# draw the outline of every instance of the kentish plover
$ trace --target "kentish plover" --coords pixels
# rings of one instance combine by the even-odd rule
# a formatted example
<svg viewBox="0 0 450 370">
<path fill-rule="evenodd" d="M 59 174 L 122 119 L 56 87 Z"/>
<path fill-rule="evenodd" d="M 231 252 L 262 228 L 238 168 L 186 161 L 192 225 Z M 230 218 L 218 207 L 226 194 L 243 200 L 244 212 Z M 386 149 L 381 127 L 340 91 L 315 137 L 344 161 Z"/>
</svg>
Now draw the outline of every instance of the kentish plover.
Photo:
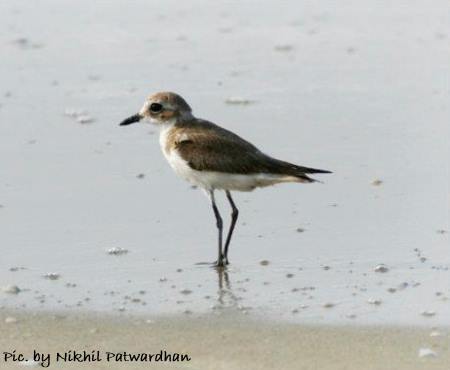
<svg viewBox="0 0 450 370">
<path fill-rule="evenodd" d="M 121 122 L 120 125 L 128 125 L 146 118 L 160 127 L 160 133 L 159 142 L 164 155 L 176 174 L 193 184 L 205 190 L 210 199 L 217 223 L 218 233 L 218 258 L 216 262 L 217 266 L 223 266 L 228 264 L 228 252 L 231 238 L 238 216 L 238 210 L 231 196 L 230 191 L 251 191 L 258 187 L 263 187 L 285 182 L 309 183 L 317 181 L 307 175 L 317 173 L 330 173 L 330 171 L 305 167 L 296 165 L 270 157 L 262 152 L 253 145 L 232 132 L 225 129 L 211 122 L 197 118 L 193 114 L 190 106 L 180 95 L 170 92 L 159 92 L 149 97 L 139 112 Z M 222 232 L 222 219 L 216 205 L 214 190 L 224 190 L 232 209 L 230 226 L 223 249 Z"/>
</svg>

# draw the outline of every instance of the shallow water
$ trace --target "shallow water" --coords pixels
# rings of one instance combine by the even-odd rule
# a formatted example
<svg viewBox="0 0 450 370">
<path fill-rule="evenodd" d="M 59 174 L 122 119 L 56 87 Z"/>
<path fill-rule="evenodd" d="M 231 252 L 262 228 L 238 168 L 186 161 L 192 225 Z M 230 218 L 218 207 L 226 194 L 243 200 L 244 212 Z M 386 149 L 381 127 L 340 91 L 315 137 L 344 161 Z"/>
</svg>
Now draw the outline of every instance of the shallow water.
<svg viewBox="0 0 450 370">
<path fill-rule="evenodd" d="M 197 0 L 183 6 L 173 0 L 162 3 L 130 2 L 126 8 L 118 2 L 78 3 L 1 1 L 0 7 L 2 58 L 0 73 L 0 226 L 0 286 L 17 285 L 23 290 L 17 296 L 0 292 L 0 306 L 51 309 L 69 308 L 151 314 L 188 312 L 197 313 L 235 309 L 243 313 L 304 322 L 363 323 L 450 324 L 449 183 L 449 61 L 450 15 L 447 2 L 399 2 L 394 5 L 384 1 L 348 2 L 335 8 L 332 1 L 314 5 L 270 1 L 256 7 L 254 2 L 239 4 L 239 13 L 232 2 L 208 4 Z M 204 194 L 175 177 L 160 153 L 156 129 L 150 125 L 118 126 L 119 121 L 138 110 L 147 94 L 165 89 L 178 92 L 188 100 L 196 115 L 216 122 L 242 135 L 270 154 L 303 165 L 333 170 L 334 174 L 320 177 L 324 184 L 285 185 L 234 196 L 241 213 L 231 248 L 231 264 L 226 275 L 198 263 L 216 258 L 214 218 Z M 83 124 L 67 113 L 82 112 L 95 121 Z M 108 248 L 125 247 L 130 253 L 118 256 L 106 254 Z M 231 97 L 250 99 L 250 104 L 238 105 L 225 103 Z M 389 266 L 386 273 L 373 272 L 380 262 Z M 48 273 L 59 273 L 61 278 L 53 280 L 42 277 Z M 222 198 L 221 209 L 224 217 L 230 211 Z M 423 311 L 436 312 L 432 317 L 421 315 Z"/>
</svg>

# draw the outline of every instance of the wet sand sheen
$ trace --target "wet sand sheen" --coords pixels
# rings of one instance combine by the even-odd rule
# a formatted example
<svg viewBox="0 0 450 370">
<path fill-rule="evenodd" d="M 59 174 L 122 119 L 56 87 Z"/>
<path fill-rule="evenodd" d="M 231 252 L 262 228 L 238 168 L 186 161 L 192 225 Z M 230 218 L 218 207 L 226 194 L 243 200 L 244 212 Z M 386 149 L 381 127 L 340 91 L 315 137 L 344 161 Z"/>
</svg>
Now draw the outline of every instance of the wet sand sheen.
<svg viewBox="0 0 450 370">
<path fill-rule="evenodd" d="M 438 335 L 430 336 L 430 330 L 390 327 L 312 326 L 272 323 L 251 320 L 237 319 L 232 315 L 219 317 L 205 316 L 197 318 L 169 317 L 148 320 L 141 318 L 129 318 L 83 315 L 31 314 L 14 315 L 16 322 L 5 323 L 9 314 L 3 311 L 0 315 L 0 347 L 5 351 L 16 349 L 17 353 L 23 353 L 28 359 L 34 349 L 44 353 L 51 353 L 53 360 L 57 352 L 98 350 L 103 361 L 82 364 L 92 369 L 122 368 L 137 369 L 147 366 L 155 368 L 236 369 L 312 369 L 417 369 L 448 369 L 450 358 L 448 330 L 440 331 Z M 161 350 L 188 354 L 192 360 L 187 363 L 107 363 L 105 352 L 157 353 Z M 52 363 L 50 367 L 65 368 L 80 368 L 81 363 Z M 419 349 L 431 349 L 437 356 L 419 357 Z M 1 367 L 7 369 L 18 368 L 18 364 L 5 364 L 2 357 Z"/>
<path fill-rule="evenodd" d="M 275 0 L 257 8 L 250 2 L 223 2 L 190 1 L 188 7 L 175 0 L 119 2 L 22 2 L 0 1 L 0 40 L 5 50 L 0 77 L 0 147 L 4 158 L 0 167 L 0 369 L 23 367 L 3 363 L 2 352 L 15 350 L 30 356 L 33 349 L 53 354 L 72 350 L 157 353 L 162 350 L 190 354 L 191 363 L 53 363 L 52 368 L 114 369 L 118 368 L 269 369 L 449 369 L 450 277 L 448 190 L 448 153 L 449 89 L 442 76 L 448 75 L 450 22 L 447 1 L 400 3 L 378 0 L 313 3 Z M 186 96 L 198 116 L 210 119 L 248 139 L 269 154 L 291 161 L 334 170 L 323 186 L 286 186 L 235 195 L 242 215 L 231 248 L 231 265 L 223 274 L 195 263 L 216 257 L 215 230 L 209 205 L 201 193 L 175 177 L 160 152 L 156 127 L 143 125 L 124 131 L 117 124 L 124 114 L 133 113 L 146 94 L 167 88 Z M 227 217 L 228 203 L 219 207 Z"/>
<path fill-rule="evenodd" d="M 257 8 L 252 2 L 233 3 L 190 0 L 188 7 L 178 1 L 150 2 L 145 0 L 96 2 L 22 2 L 0 1 L 0 41 L 5 50 L 0 71 L 0 149 L 4 159 L 0 166 L 0 305 L 9 310 L 77 310 L 159 315 L 204 314 L 239 307 L 251 316 L 263 314 L 275 319 L 314 324 L 450 325 L 450 277 L 448 191 L 448 152 L 449 90 L 442 76 L 448 76 L 450 21 L 447 0 L 417 1 L 409 6 L 384 0 L 348 1 L 336 7 L 336 2 L 269 1 Z M 125 114 L 134 113 L 146 95 L 159 90 L 174 90 L 186 98 L 197 116 L 211 120 L 249 140 L 266 153 L 296 163 L 332 170 L 336 174 L 323 179 L 326 184 L 314 186 L 286 185 L 233 195 L 241 213 L 230 250 L 228 278 L 195 263 L 216 258 L 216 231 L 209 204 L 204 195 L 176 177 L 164 159 L 158 143 L 158 129 L 142 124 L 124 131 L 118 124 Z M 219 208 L 228 227 L 230 209 L 224 194 L 218 194 Z"/>
</svg>

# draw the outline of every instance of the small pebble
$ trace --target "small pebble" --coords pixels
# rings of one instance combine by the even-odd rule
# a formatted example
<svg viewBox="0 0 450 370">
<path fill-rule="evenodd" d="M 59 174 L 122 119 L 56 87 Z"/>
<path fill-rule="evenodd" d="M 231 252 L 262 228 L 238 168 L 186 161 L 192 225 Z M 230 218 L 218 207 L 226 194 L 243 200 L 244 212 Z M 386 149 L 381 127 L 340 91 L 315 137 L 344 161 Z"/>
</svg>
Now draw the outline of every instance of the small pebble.
<svg viewBox="0 0 450 370">
<path fill-rule="evenodd" d="M 78 123 L 82 124 L 86 124 L 94 122 L 94 118 L 88 115 L 81 115 L 76 118 L 76 119 Z"/>
<path fill-rule="evenodd" d="M 425 317 L 432 317 L 436 315 L 436 312 L 435 311 L 427 310 L 422 312 L 421 311 L 421 315 Z"/>
<path fill-rule="evenodd" d="M 20 46 L 27 46 L 29 44 L 29 40 L 26 38 L 24 37 L 20 37 L 16 39 L 11 42 L 13 43 Z"/>
<path fill-rule="evenodd" d="M 382 301 L 379 299 L 370 298 L 366 301 L 370 304 L 377 305 L 381 305 Z"/>
<path fill-rule="evenodd" d="M 14 294 L 18 294 L 21 290 L 18 286 L 14 285 L 9 285 L 4 287 L 3 286 L 2 291 L 5 293 Z"/>
<path fill-rule="evenodd" d="M 8 270 L 12 272 L 16 272 L 20 270 L 25 270 L 25 268 L 23 267 L 12 267 Z"/>
<path fill-rule="evenodd" d="M 7 324 L 11 324 L 16 323 L 19 321 L 14 317 L 6 317 L 5 319 L 5 323 Z"/>
<path fill-rule="evenodd" d="M 327 308 L 332 308 L 336 305 L 335 304 L 331 302 L 328 302 L 322 305 L 324 306 L 322 307 Z"/>
<path fill-rule="evenodd" d="M 419 355 L 418 353 L 419 358 L 433 358 L 437 357 L 437 353 L 429 348 L 420 348 L 419 351 Z"/>
<path fill-rule="evenodd" d="M 232 105 L 248 105 L 253 103 L 255 101 L 252 101 L 252 100 L 240 97 L 230 97 L 225 100 L 226 105 L 227 104 Z"/>
<path fill-rule="evenodd" d="M 114 247 L 109 249 L 108 248 L 107 253 L 110 255 L 120 255 L 127 254 L 128 252 L 128 250 L 120 247 Z"/>
<path fill-rule="evenodd" d="M 383 184 L 383 181 L 379 179 L 375 179 L 377 180 L 372 181 L 372 185 L 375 186 L 379 186 Z"/>
<path fill-rule="evenodd" d="M 386 265 L 382 264 L 378 264 L 380 265 L 377 265 L 374 269 L 375 272 L 380 273 L 385 273 L 389 271 L 389 269 Z"/>
<path fill-rule="evenodd" d="M 82 110 L 71 109 L 67 109 L 64 111 L 64 115 L 65 115 L 76 120 L 78 123 L 82 124 L 86 124 L 91 123 L 95 121 L 94 118 L 89 115 L 86 111 Z"/>
<path fill-rule="evenodd" d="M 265 266 L 269 265 L 270 262 L 267 260 L 262 260 L 261 262 L 260 260 L 260 265 Z"/>
<path fill-rule="evenodd" d="M 60 278 L 60 274 L 56 273 L 48 273 L 43 276 L 43 277 L 50 280 L 58 280 Z"/>
<path fill-rule="evenodd" d="M 442 333 L 438 332 L 440 331 L 434 330 L 430 333 L 430 337 L 441 337 L 442 335 Z"/>
</svg>

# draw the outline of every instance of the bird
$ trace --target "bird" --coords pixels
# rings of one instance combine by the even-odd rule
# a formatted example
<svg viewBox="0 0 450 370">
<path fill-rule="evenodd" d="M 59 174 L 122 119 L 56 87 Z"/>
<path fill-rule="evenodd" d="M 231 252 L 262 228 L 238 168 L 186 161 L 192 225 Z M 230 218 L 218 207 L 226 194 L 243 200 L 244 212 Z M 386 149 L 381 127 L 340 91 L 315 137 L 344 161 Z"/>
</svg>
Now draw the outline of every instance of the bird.
<svg viewBox="0 0 450 370">
<path fill-rule="evenodd" d="M 251 143 L 232 132 L 212 122 L 195 117 L 190 106 L 183 97 L 173 92 L 159 92 L 148 96 L 139 112 L 121 121 L 120 126 L 126 126 L 144 120 L 148 120 L 160 128 L 159 143 L 163 154 L 169 164 L 177 175 L 205 191 L 209 198 L 215 218 L 218 234 L 218 256 L 213 265 L 222 268 L 229 264 L 228 254 L 231 240 L 238 217 L 239 211 L 230 192 L 235 191 L 247 192 L 259 188 L 287 182 L 300 183 L 313 183 L 318 181 L 308 175 L 332 173 L 331 171 L 301 166 L 274 158 L 264 153 Z M 224 191 L 231 207 L 231 221 L 225 240 L 223 240 L 223 221 L 216 203 L 215 191 Z"/>
</svg>

